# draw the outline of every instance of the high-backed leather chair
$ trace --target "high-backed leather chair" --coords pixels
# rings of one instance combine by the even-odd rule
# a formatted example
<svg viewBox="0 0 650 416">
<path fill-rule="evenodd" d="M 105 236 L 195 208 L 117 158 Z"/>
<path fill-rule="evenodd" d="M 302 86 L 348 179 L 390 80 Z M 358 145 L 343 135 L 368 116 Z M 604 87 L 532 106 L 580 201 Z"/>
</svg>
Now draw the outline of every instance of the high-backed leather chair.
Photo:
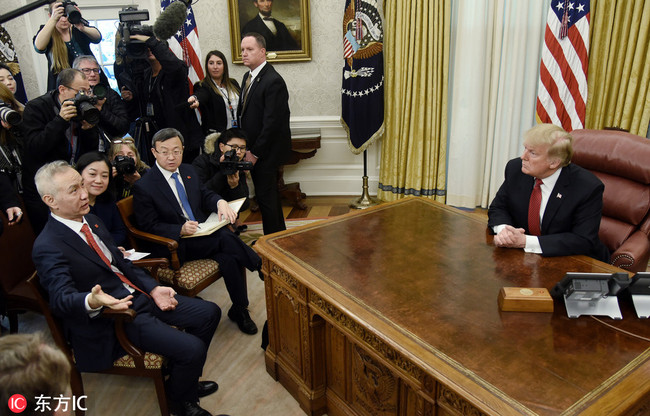
<svg viewBox="0 0 650 416">
<path fill-rule="evenodd" d="M 650 254 L 650 140 L 623 131 L 579 129 L 572 131 L 574 154 L 572 162 L 593 172 L 605 185 L 603 200 L 603 213 L 598 237 L 611 251 L 611 264 L 634 272 L 646 271 Z"/>
</svg>

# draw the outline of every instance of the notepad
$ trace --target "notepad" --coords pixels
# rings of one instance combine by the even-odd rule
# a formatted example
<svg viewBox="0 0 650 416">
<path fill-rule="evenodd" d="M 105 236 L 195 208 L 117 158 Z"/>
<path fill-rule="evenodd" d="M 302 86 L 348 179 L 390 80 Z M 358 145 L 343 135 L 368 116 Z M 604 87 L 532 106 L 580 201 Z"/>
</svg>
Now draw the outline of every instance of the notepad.
<svg viewBox="0 0 650 416">
<path fill-rule="evenodd" d="M 218 217 L 218 213 L 214 212 L 206 219 L 206 221 L 199 224 L 199 228 L 195 234 L 182 236 L 181 238 L 190 238 L 209 235 L 213 233 L 224 226 L 230 224 L 230 221 L 226 218 L 220 220 Z M 237 213 L 238 213 L 246 199 L 245 197 L 239 199 L 228 202 L 229 206 Z"/>
</svg>

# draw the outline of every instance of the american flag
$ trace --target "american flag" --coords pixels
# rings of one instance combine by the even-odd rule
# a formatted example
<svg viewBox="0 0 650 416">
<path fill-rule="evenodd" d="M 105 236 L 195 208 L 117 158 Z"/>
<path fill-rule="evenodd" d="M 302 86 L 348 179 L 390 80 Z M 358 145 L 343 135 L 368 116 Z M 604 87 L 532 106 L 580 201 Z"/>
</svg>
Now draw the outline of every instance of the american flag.
<svg viewBox="0 0 650 416">
<path fill-rule="evenodd" d="M 204 78 L 204 74 L 201 64 L 201 53 L 199 44 L 198 31 L 192 8 L 189 6 L 187 12 L 187 19 L 183 25 L 172 38 L 168 40 L 170 48 L 178 58 L 184 60 L 189 68 L 188 79 L 189 77 L 190 95 L 193 89 L 193 84 Z M 173 0 L 161 0 L 161 14 L 172 1 Z"/>
<path fill-rule="evenodd" d="M 561 126 L 568 131 L 584 127 L 587 97 L 587 80 L 589 36 L 590 5 L 589 0 L 552 0 L 547 19 L 542 54 L 536 111 L 538 121 L 542 123 L 550 123 Z"/>
</svg>

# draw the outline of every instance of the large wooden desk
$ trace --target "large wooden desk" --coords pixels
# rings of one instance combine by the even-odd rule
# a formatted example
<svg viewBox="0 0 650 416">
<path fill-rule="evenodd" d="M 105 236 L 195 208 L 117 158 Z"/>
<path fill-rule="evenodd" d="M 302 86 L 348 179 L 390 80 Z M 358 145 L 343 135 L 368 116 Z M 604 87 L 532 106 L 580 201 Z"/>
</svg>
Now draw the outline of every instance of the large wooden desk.
<svg viewBox="0 0 650 416">
<path fill-rule="evenodd" d="M 255 247 L 263 259 L 270 342 L 266 355 L 267 371 L 290 391 L 309 415 L 448 415 L 509 414 L 574 415 L 650 414 L 650 321 L 637 319 L 629 302 L 621 302 L 623 321 L 592 317 L 568 318 L 563 303 L 555 301 L 555 313 L 499 312 L 496 298 L 502 286 L 551 288 L 567 271 L 598 272 L 621 270 L 583 256 L 547 258 L 517 250 L 493 247 L 484 220 L 440 204 L 413 197 L 259 239 Z M 615 327 L 645 337 L 646 341 L 618 331 Z"/>
</svg>

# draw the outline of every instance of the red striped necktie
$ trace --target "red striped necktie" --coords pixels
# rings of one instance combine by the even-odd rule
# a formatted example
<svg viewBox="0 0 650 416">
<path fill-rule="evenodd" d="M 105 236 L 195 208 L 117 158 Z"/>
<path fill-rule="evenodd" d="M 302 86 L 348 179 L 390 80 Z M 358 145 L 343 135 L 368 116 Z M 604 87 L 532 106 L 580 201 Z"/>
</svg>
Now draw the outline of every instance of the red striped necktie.
<svg viewBox="0 0 650 416">
<path fill-rule="evenodd" d="M 84 223 L 81 229 L 81 231 L 86 237 L 88 243 L 94 250 L 109 268 L 111 268 L 111 264 L 110 262 L 95 240 L 89 227 L 88 224 Z M 139 291 L 148 297 L 151 296 L 145 292 L 132 283 L 128 278 L 121 273 L 117 272 L 114 272 L 122 282 L 126 284 L 134 289 Z"/>
</svg>

